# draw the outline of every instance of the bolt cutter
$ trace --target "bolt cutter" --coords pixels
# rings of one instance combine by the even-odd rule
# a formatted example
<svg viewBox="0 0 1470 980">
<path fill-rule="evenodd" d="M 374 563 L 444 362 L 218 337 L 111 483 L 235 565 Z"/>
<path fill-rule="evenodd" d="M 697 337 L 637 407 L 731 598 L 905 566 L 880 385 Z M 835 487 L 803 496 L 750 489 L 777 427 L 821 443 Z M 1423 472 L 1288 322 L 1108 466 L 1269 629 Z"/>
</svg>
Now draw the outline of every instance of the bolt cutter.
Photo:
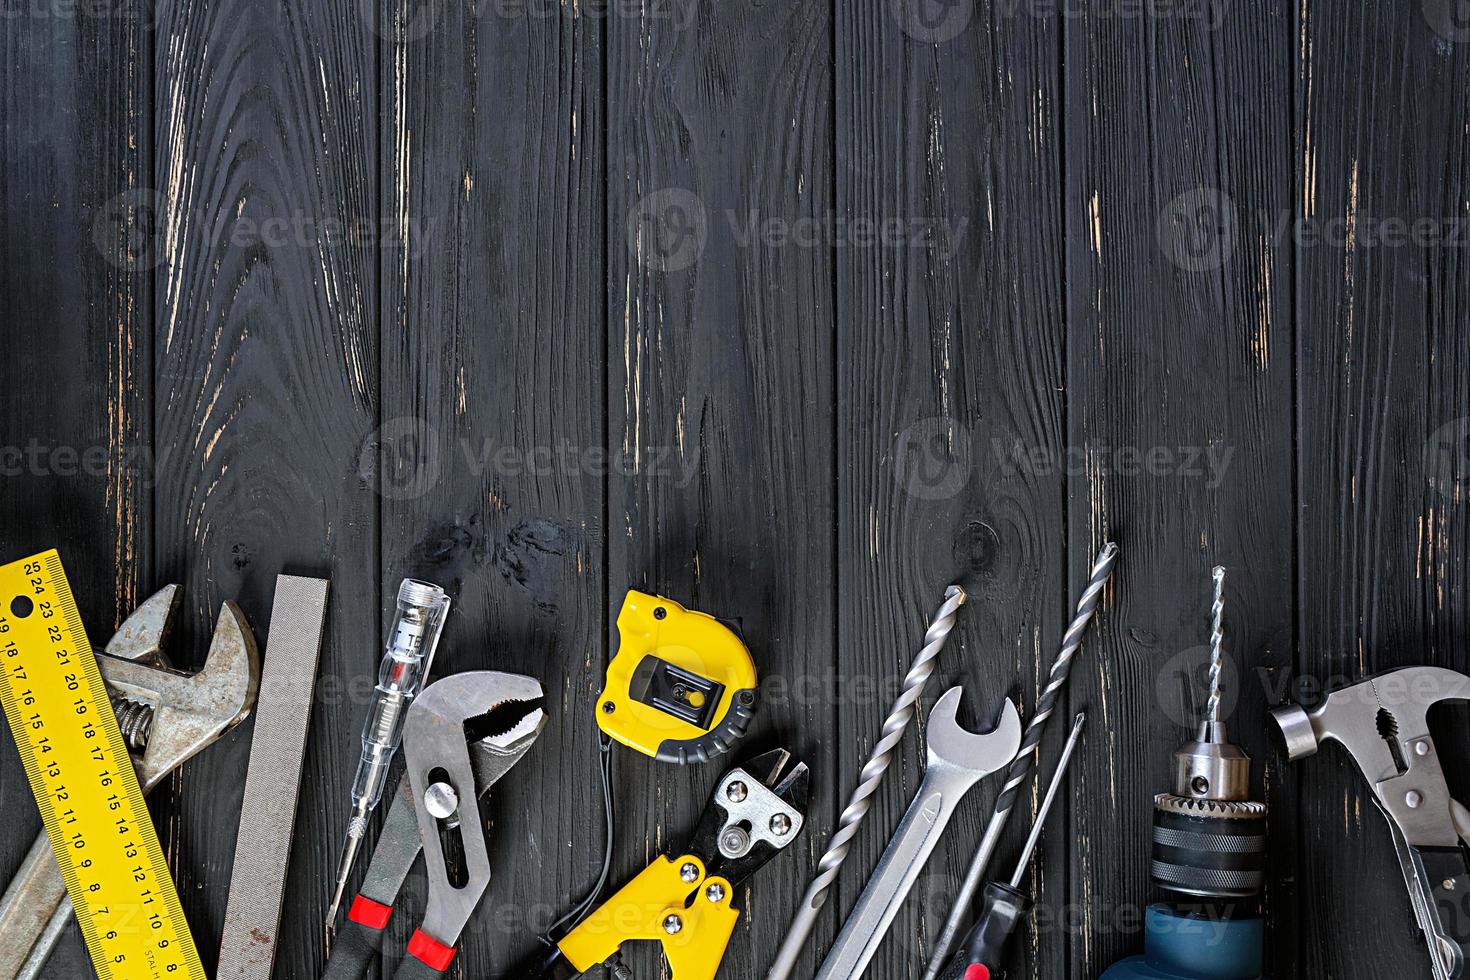
<svg viewBox="0 0 1470 980">
<path fill-rule="evenodd" d="M 628 975 L 618 956 L 621 945 L 630 940 L 658 940 L 674 980 L 714 980 L 740 915 L 733 903 L 735 890 L 796 837 L 804 822 L 809 780 L 807 765 L 799 763 L 789 769 L 790 753 L 778 748 L 729 771 L 721 778 L 685 850 L 670 856 L 662 855 L 566 935 L 532 974 L 529 980 L 570 980 L 605 962 L 618 977 Z"/>
</svg>

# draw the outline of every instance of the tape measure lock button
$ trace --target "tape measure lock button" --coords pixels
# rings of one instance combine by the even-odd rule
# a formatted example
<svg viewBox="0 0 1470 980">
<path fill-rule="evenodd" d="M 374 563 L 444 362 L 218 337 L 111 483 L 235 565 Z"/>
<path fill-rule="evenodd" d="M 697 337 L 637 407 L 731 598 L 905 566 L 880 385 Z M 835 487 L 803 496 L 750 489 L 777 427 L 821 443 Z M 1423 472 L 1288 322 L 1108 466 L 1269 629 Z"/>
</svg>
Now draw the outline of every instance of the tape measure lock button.
<svg viewBox="0 0 1470 980">
<path fill-rule="evenodd" d="M 705 731 L 711 729 L 715 712 L 722 700 L 725 686 L 717 681 L 698 674 L 662 659 L 654 654 L 643 656 L 634 669 L 629 694 L 633 700 L 665 712 Z"/>
<path fill-rule="evenodd" d="M 620 644 L 609 665 L 596 716 L 600 729 L 613 739 L 651 757 L 667 761 L 702 761 L 725 752 L 743 735 L 753 717 L 758 680 L 754 660 L 737 634 L 719 620 L 663 597 L 630 590 L 617 619 Z"/>
</svg>

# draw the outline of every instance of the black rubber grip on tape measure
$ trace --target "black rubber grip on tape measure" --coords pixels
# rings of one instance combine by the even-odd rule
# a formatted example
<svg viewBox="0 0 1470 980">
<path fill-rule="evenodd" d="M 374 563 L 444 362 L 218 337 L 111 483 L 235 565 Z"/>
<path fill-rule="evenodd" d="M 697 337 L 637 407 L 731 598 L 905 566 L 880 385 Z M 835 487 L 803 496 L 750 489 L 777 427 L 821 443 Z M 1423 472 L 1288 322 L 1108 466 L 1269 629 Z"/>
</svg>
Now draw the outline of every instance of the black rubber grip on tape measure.
<svg viewBox="0 0 1470 980">
<path fill-rule="evenodd" d="M 1235 819 L 1204 815 L 1190 815 L 1156 809 L 1153 832 L 1151 874 L 1156 884 L 1165 889 L 1199 896 L 1229 898 L 1246 898 L 1258 894 L 1263 884 L 1266 853 L 1265 821 L 1261 819 Z"/>
<path fill-rule="evenodd" d="M 746 733 L 754 717 L 757 700 L 756 690 L 747 689 L 736 692 L 729 712 L 724 720 L 710 732 L 696 739 L 682 741 L 668 740 L 661 744 L 656 756 L 658 761 L 686 764 L 706 762 L 730 750 Z"/>
</svg>

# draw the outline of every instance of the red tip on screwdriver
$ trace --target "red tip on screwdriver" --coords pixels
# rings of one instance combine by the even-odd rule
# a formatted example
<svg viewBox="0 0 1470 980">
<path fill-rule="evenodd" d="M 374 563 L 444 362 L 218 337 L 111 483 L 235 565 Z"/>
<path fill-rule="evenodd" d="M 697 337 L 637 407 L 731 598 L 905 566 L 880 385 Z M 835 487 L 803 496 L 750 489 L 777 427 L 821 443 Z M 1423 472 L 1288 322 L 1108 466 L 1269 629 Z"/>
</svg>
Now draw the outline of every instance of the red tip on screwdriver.
<svg viewBox="0 0 1470 980">
<path fill-rule="evenodd" d="M 963 980 L 990 980 L 991 976 L 990 970 L 983 964 L 972 964 L 966 970 Z"/>
</svg>

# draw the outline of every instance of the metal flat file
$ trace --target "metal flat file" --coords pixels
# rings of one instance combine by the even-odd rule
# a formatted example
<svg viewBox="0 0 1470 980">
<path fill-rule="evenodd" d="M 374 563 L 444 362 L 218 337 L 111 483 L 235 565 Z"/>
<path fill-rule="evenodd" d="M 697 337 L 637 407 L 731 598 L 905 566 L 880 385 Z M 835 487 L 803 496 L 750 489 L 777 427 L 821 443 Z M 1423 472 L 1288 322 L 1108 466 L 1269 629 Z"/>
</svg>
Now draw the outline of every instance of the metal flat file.
<svg viewBox="0 0 1470 980">
<path fill-rule="evenodd" d="M 276 586 L 265 654 L 252 744 L 223 931 L 217 980 L 269 980 L 273 965 L 316 672 L 323 635 L 328 584 L 324 579 L 279 575 Z"/>
</svg>

